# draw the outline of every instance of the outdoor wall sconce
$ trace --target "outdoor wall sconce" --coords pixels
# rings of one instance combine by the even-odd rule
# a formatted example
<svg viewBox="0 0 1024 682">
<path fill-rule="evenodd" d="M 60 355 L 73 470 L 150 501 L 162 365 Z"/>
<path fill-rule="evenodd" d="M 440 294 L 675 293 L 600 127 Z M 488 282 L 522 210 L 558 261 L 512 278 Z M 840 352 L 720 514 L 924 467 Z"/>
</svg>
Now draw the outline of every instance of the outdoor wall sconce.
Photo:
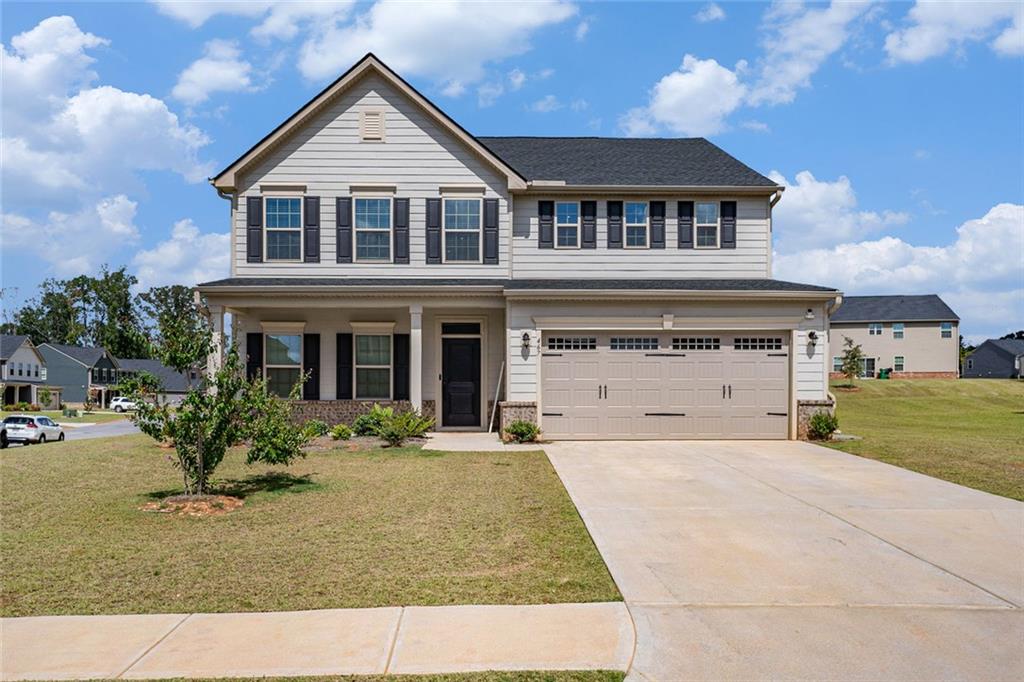
<svg viewBox="0 0 1024 682">
<path fill-rule="evenodd" d="M 521 344 L 522 348 L 527 351 L 530 349 L 531 341 L 530 335 L 527 331 L 522 334 Z"/>
<path fill-rule="evenodd" d="M 813 346 L 817 343 L 818 337 L 817 332 L 812 330 L 808 332 L 808 345 Z"/>
<path fill-rule="evenodd" d="M 806 320 L 811 320 L 815 319 L 815 316 L 813 310 L 814 309 L 808 308 L 804 316 Z"/>
</svg>

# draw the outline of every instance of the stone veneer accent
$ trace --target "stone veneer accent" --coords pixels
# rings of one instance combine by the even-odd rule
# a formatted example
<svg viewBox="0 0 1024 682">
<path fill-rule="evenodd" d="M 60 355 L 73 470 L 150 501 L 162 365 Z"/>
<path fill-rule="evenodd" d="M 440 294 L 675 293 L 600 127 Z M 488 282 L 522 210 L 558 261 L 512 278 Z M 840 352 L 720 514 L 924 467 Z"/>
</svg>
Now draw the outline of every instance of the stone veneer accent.
<svg viewBox="0 0 1024 682">
<path fill-rule="evenodd" d="M 331 426 L 341 423 L 351 424 L 357 416 L 369 412 L 375 403 L 401 411 L 407 411 L 412 409 L 411 403 L 405 400 L 397 401 L 330 400 L 309 401 L 303 400 L 298 400 L 291 403 L 293 421 L 300 424 L 312 419 L 323 421 Z M 433 400 L 423 400 L 422 416 L 434 416 L 435 406 Z"/>
<path fill-rule="evenodd" d="M 515 421 L 522 420 L 537 424 L 537 408 L 535 402 L 511 401 L 503 401 L 499 403 L 500 413 L 499 423 L 500 423 L 499 433 L 504 433 L 505 428 L 511 423 Z"/>
<path fill-rule="evenodd" d="M 801 440 L 808 440 L 809 421 L 813 415 L 819 412 L 823 412 L 834 413 L 835 405 L 831 400 L 803 400 L 798 401 L 797 412 L 797 438 Z"/>
</svg>

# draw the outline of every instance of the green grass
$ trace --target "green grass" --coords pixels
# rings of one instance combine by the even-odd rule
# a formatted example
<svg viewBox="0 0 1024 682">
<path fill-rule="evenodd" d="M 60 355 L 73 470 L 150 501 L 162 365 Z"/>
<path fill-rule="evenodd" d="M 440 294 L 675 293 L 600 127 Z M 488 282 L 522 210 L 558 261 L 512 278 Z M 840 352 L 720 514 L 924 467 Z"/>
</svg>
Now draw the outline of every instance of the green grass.
<svg viewBox="0 0 1024 682">
<path fill-rule="evenodd" d="M 352 453 L 337 451 L 313 454 L 287 469 L 246 468 L 241 451 L 233 451 L 217 473 L 222 490 L 246 497 L 243 508 L 222 516 L 193 518 L 139 511 L 141 505 L 180 491 L 180 477 L 169 461 L 171 454 L 142 435 L 50 444 L 45 450 L 13 448 L 0 452 L 0 575 L 0 615 L 261 611 L 400 605 L 558 603 L 622 599 L 572 503 L 543 453 L 440 453 L 407 449 Z"/>
<path fill-rule="evenodd" d="M 111 412 L 95 412 L 87 414 L 79 410 L 79 417 L 64 417 L 60 410 L 55 411 L 27 412 L 10 412 L 0 411 L 0 420 L 12 414 L 21 414 L 46 416 L 60 424 L 91 423 L 105 423 L 125 419 L 128 415 Z"/>
<path fill-rule="evenodd" d="M 836 398 L 840 429 L 845 433 L 863 437 L 862 441 L 830 443 L 831 447 L 862 456 L 872 458 L 970 487 L 1024 501 L 1024 383 L 1006 380 L 965 379 L 947 380 L 858 381 L 859 392 L 846 392 L 832 388 Z"/>
</svg>

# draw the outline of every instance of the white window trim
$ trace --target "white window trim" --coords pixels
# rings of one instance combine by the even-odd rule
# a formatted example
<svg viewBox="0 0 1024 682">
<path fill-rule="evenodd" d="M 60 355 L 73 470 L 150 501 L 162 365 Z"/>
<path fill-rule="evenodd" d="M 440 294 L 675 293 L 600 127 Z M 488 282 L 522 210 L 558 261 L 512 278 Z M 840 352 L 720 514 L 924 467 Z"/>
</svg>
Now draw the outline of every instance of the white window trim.
<svg viewBox="0 0 1024 682">
<path fill-rule="evenodd" d="M 471 265 L 483 263 L 483 197 L 456 195 L 441 196 L 441 222 L 442 242 L 441 249 L 442 263 L 456 265 Z M 454 200 L 477 201 L 479 205 L 479 224 L 477 230 L 478 238 L 478 260 L 448 260 L 447 255 L 447 239 L 449 231 L 446 226 L 447 200 Z M 455 232 L 461 232 L 466 233 L 470 230 L 451 230 Z"/>
<path fill-rule="evenodd" d="M 581 233 L 582 225 L 581 202 L 577 201 L 555 201 L 554 212 L 554 249 L 565 249 L 569 250 L 581 248 Z M 576 204 L 576 213 L 575 232 L 576 236 L 575 245 L 569 246 L 565 246 L 559 245 L 558 232 L 558 227 L 568 227 L 573 224 L 567 223 L 558 223 L 558 204 Z"/>
<path fill-rule="evenodd" d="M 693 235 L 693 244 L 695 249 L 699 249 L 712 250 L 721 248 L 721 202 L 712 200 L 704 200 L 694 199 L 693 220 L 694 220 Z M 698 212 L 697 207 L 700 204 L 715 204 L 717 219 L 715 225 L 715 246 L 700 246 L 698 235 L 700 227 L 708 227 L 712 223 L 700 223 L 697 219 Z"/>
<path fill-rule="evenodd" d="M 360 263 L 370 263 L 385 264 L 394 262 L 394 240 L 393 236 L 394 222 L 394 212 L 393 195 L 381 193 L 376 194 L 368 193 L 362 193 L 352 196 L 352 220 L 353 236 L 352 248 L 353 262 Z M 388 213 L 389 227 L 386 231 L 388 235 L 388 249 L 389 257 L 385 259 L 377 258 L 359 258 L 358 253 L 358 235 L 359 231 L 368 232 L 384 232 L 385 230 L 377 228 L 357 228 L 357 212 L 356 203 L 360 200 L 380 200 L 382 199 L 388 200 Z"/>
<path fill-rule="evenodd" d="M 269 369 L 295 369 L 296 365 L 291 364 L 285 365 L 267 363 L 267 335 L 282 335 L 299 336 L 300 340 L 299 347 L 300 360 L 298 366 L 300 381 L 304 375 L 304 323 L 263 323 L 263 364 L 262 375 L 265 382 L 269 381 L 267 371 Z"/>
<path fill-rule="evenodd" d="M 833 359 L 832 366 L 832 372 L 842 372 L 842 364 L 843 364 L 841 356 L 833 356 L 832 361 Z"/>
<path fill-rule="evenodd" d="M 905 338 L 905 327 L 904 323 L 893 323 L 892 327 L 893 339 L 897 340 L 901 340 Z"/>
<path fill-rule="evenodd" d="M 901 372 L 906 371 L 905 368 L 906 361 L 904 356 L 894 356 L 893 367 L 893 371 Z M 896 365 L 900 365 L 898 369 Z M 901 360 L 898 363 L 897 359 Z"/>
<path fill-rule="evenodd" d="M 940 324 L 940 338 L 946 338 L 953 339 L 953 323 L 945 322 Z M 944 328 L 944 325 L 949 325 L 948 329 Z M 945 335 L 948 330 L 949 335 L 947 336 Z"/>
<path fill-rule="evenodd" d="M 302 197 L 295 194 L 276 193 L 262 196 L 263 238 L 263 257 L 265 263 L 290 263 L 303 262 L 304 246 L 304 236 L 305 202 Z M 298 199 L 300 211 L 299 228 L 267 228 L 267 199 Z M 295 259 L 270 259 L 267 250 L 267 237 L 270 230 L 281 232 L 288 231 L 295 231 L 299 232 L 300 240 L 299 257 Z"/>
<path fill-rule="evenodd" d="M 650 239 L 650 201 L 643 201 L 627 200 L 623 202 L 623 222 L 622 243 L 624 249 L 633 249 L 637 250 L 646 249 L 650 249 L 651 240 Z M 629 204 L 639 204 L 641 203 L 646 205 L 645 214 L 646 219 L 643 225 L 645 229 L 645 244 L 642 246 L 630 246 L 628 243 L 628 228 L 642 225 L 639 223 L 632 223 L 628 222 L 627 217 L 628 213 L 625 207 Z"/>
<path fill-rule="evenodd" d="M 869 336 L 875 336 L 882 335 L 883 331 L 883 327 L 882 323 L 868 323 L 868 332 Z M 876 326 L 878 331 L 873 331 Z"/>
<path fill-rule="evenodd" d="M 370 326 L 374 323 L 362 323 L 360 332 L 355 329 L 357 325 L 353 323 L 352 358 L 352 395 L 354 400 L 368 401 L 393 400 L 394 382 L 394 336 L 393 331 L 394 323 L 388 323 L 387 331 L 382 327 Z M 390 363 L 386 365 L 374 365 L 358 364 L 358 340 L 359 336 L 374 336 L 387 337 L 389 341 L 389 357 Z M 358 382 L 358 369 L 383 369 L 388 368 L 388 394 L 387 398 L 379 397 L 360 397 L 357 392 Z"/>
</svg>

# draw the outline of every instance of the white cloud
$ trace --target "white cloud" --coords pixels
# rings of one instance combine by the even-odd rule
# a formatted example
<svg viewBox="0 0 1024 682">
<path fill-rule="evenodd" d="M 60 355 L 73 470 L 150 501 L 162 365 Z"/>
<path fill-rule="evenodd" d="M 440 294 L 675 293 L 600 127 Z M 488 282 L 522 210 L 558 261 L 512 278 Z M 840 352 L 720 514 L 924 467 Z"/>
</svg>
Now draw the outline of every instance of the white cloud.
<svg viewBox="0 0 1024 682">
<path fill-rule="evenodd" d="M 145 289 L 155 286 L 175 284 L 191 285 L 227 276 L 230 263 L 230 233 L 202 233 L 191 219 L 182 219 L 174 224 L 170 238 L 147 250 L 140 250 L 132 260 L 139 282 L 139 287 Z"/>
<path fill-rule="evenodd" d="M 1024 321 L 1024 205 L 1004 203 L 993 207 L 981 218 L 969 220 L 957 227 L 955 240 L 944 246 L 915 246 L 897 237 L 885 236 L 875 240 L 844 243 L 828 248 L 814 249 L 774 256 L 774 274 L 782 279 L 811 282 L 836 286 L 850 294 L 913 293 L 940 293 L 962 317 L 964 334 L 973 337 L 1002 333 Z M 790 228 L 779 223 L 779 230 Z"/>
<path fill-rule="evenodd" d="M 647 105 L 629 110 L 620 121 L 620 125 L 628 136 L 651 135 L 663 127 L 677 134 L 693 136 L 713 135 L 724 128 L 724 119 L 741 105 L 746 94 L 746 87 L 740 82 L 737 72 L 723 66 L 713 59 L 702 60 L 687 53 L 679 69 L 661 79 L 653 88 Z M 736 70 L 742 70 L 746 65 L 740 62 Z"/>
<path fill-rule="evenodd" d="M 496 101 L 504 92 L 504 88 L 501 83 L 495 83 L 484 83 L 477 88 L 478 104 L 481 107 L 488 107 L 493 105 Z"/>
<path fill-rule="evenodd" d="M 756 132 L 770 132 L 770 128 L 766 123 L 756 120 L 751 119 L 743 121 L 739 124 L 742 128 Z"/>
<path fill-rule="evenodd" d="M 315 30 L 300 50 L 299 70 L 307 79 L 320 80 L 335 76 L 368 52 L 373 52 L 400 73 L 431 78 L 443 83 L 457 82 L 463 85 L 482 80 L 486 63 L 525 53 L 530 47 L 530 39 L 534 32 L 547 26 L 560 23 L 576 15 L 577 9 L 573 4 L 559 0 L 541 0 L 529 3 L 481 3 L 464 0 L 441 1 L 419 4 L 411 12 L 409 4 L 396 0 L 380 0 L 347 25 L 329 24 Z M 457 35 L 459 40 L 445 40 L 442 46 L 438 37 Z"/>
<path fill-rule="evenodd" d="M 905 213 L 885 210 L 881 212 L 857 210 L 858 202 L 850 180 L 844 175 L 833 181 L 817 180 L 809 170 L 797 173 L 796 182 L 792 183 L 777 171 L 772 171 L 767 177 L 786 187 L 781 201 L 773 210 L 773 225 L 777 250 L 783 253 L 836 244 L 864 238 L 890 228 L 906 224 L 910 217 Z"/>
<path fill-rule="evenodd" d="M 292 40 L 305 25 L 320 22 L 334 22 L 344 19 L 354 4 L 354 0 L 323 0 L 276 2 L 272 1 L 238 0 L 205 1 L 201 0 L 152 0 L 161 13 L 185 23 L 193 28 L 198 28 L 214 17 L 220 15 L 263 20 L 250 31 L 253 37 L 262 40 L 273 39 Z"/>
<path fill-rule="evenodd" d="M 1017 2 L 917 2 L 908 13 L 909 27 L 888 34 L 884 44 L 891 63 L 918 62 L 962 48 L 965 43 L 991 40 L 990 47 L 998 53 L 1009 56 L 1024 54 L 1024 4 Z"/>
<path fill-rule="evenodd" d="M 540 113 L 549 113 L 563 108 L 564 106 L 555 95 L 549 94 L 531 104 L 528 108 L 532 111 Z"/>
<path fill-rule="evenodd" d="M 267 2 L 228 0 L 214 1 L 192 0 L 152 0 L 161 13 L 184 22 L 193 28 L 198 28 L 211 18 L 217 15 L 225 15 L 252 18 L 257 18 L 263 15 L 275 3 Z"/>
<path fill-rule="evenodd" d="M 694 15 L 694 19 L 701 23 L 724 20 L 726 17 L 726 13 L 717 3 L 711 2 L 704 6 Z"/>
<path fill-rule="evenodd" d="M 527 77 L 525 73 L 518 68 L 514 68 L 507 74 L 511 90 L 519 90 L 525 84 Z"/>
<path fill-rule="evenodd" d="M 581 112 L 587 110 L 589 107 L 589 103 L 586 99 L 578 98 L 573 100 L 570 104 L 570 109 L 574 112 Z"/>
<path fill-rule="evenodd" d="M 578 23 L 574 33 L 576 42 L 580 42 L 584 41 L 590 30 L 590 24 L 589 19 L 585 19 Z"/>
<path fill-rule="evenodd" d="M 213 92 L 238 92 L 251 91 L 255 89 L 252 79 L 252 65 L 241 57 L 241 51 L 236 42 L 217 39 L 209 41 L 204 47 L 204 56 L 190 64 L 179 76 L 178 81 L 172 91 L 173 97 L 190 105 L 197 105 L 207 100 Z"/>
</svg>

